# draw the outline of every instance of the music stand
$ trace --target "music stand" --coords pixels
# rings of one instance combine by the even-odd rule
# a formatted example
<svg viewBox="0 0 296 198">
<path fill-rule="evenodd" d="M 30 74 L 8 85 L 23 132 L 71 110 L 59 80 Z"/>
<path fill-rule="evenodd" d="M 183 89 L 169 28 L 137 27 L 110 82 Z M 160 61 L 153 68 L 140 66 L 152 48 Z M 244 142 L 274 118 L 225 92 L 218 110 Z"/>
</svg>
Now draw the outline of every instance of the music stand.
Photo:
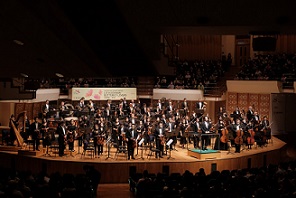
<svg viewBox="0 0 296 198">
<path fill-rule="evenodd" d="M 144 161 L 143 153 L 144 147 L 142 145 L 145 139 L 143 138 L 139 141 L 138 146 L 140 146 L 141 150 L 141 155 L 140 159 L 143 159 Z"/>
<path fill-rule="evenodd" d="M 185 132 L 184 135 L 186 139 L 187 149 L 188 151 L 189 149 L 189 138 L 193 136 L 194 132 L 195 131 L 187 131 L 189 132 Z"/>
<path fill-rule="evenodd" d="M 173 139 L 169 139 L 169 140 L 166 144 L 167 148 L 168 146 L 169 151 L 169 155 L 167 159 L 174 159 L 171 155 L 172 149 L 170 149 L 170 145 L 172 144 L 174 140 Z"/>
<path fill-rule="evenodd" d="M 235 153 L 231 151 L 232 146 L 231 145 L 231 141 L 227 141 L 227 145 L 228 149 L 227 155 L 229 154 L 233 154 Z"/>
<path fill-rule="evenodd" d="M 111 146 L 112 142 L 111 143 L 111 138 L 108 138 L 106 142 L 107 148 L 107 156 L 106 160 L 110 158 L 111 158 L 110 155 Z"/>
<path fill-rule="evenodd" d="M 173 132 L 166 132 L 166 136 L 169 138 L 173 137 L 177 137 L 179 132 L 175 130 L 171 131 Z M 173 150 L 178 151 L 175 147 L 176 143 L 174 143 L 173 146 L 174 146 Z"/>
</svg>

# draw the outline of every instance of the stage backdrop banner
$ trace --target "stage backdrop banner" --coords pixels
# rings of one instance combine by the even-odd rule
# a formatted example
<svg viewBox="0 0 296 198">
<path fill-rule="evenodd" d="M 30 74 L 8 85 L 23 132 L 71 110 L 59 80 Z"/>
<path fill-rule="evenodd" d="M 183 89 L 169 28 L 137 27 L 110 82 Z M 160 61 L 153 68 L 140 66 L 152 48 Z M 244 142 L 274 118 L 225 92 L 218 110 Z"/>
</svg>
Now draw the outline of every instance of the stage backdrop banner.
<svg viewBox="0 0 296 198">
<path fill-rule="evenodd" d="M 153 99 L 160 99 L 165 98 L 175 100 L 182 100 L 185 98 L 189 101 L 195 101 L 202 100 L 204 99 L 203 95 L 203 91 L 199 90 L 183 89 L 153 89 Z"/>
<path fill-rule="evenodd" d="M 91 99 L 94 100 L 109 100 L 107 99 L 114 100 L 119 100 L 125 98 L 127 99 L 125 100 L 133 100 L 137 99 L 137 89 L 135 88 L 72 88 L 70 94 L 70 98 L 72 98 L 72 100 L 79 100 L 83 97 L 87 100 Z"/>
</svg>

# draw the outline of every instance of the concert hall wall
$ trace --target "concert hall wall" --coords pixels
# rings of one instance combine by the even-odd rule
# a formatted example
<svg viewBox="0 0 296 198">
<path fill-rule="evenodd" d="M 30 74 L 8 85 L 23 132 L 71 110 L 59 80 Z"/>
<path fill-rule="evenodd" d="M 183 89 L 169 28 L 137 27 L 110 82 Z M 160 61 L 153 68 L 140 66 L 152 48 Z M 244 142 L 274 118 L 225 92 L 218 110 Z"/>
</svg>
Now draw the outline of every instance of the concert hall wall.
<svg viewBox="0 0 296 198">
<path fill-rule="evenodd" d="M 192 34 L 194 35 L 172 35 L 176 43 L 179 44 L 178 51 L 178 55 L 180 60 L 186 60 L 184 59 L 191 60 L 200 59 L 205 60 L 216 59 L 220 59 L 221 57 L 222 36 L 220 35 L 196 35 Z M 172 37 L 168 37 L 169 40 Z M 169 54 L 170 56 L 173 54 Z"/>
<path fill-rule="evenodd" d="M 278 93 L 276 94 L 271 94 L 271 108 L 272 110 L 271 115 L 272 119 L 271 121 L 272 125 L 271 127 L 274 135 L 282 135 L 291 133 L 295 133 L 295 122 L 296 102 L 295 104 L 296 98 L 296 94 L 292 93 Z"/>
<path fill-rule="evenodd" d="M 251 93 L 253 94 L 245 93 L 228 92 L 227 95 L 227 111 L 228 115 L 232 114 L 236 107 L 238 106 L 241 111 L 244 110 L 246 114 L 247 111 L 249 106 L 251 106 L 258 112 L 261 117 L 266 115 L 269 119 L 270 117 L 270 94 L 257 94 Z"/>
</svg>

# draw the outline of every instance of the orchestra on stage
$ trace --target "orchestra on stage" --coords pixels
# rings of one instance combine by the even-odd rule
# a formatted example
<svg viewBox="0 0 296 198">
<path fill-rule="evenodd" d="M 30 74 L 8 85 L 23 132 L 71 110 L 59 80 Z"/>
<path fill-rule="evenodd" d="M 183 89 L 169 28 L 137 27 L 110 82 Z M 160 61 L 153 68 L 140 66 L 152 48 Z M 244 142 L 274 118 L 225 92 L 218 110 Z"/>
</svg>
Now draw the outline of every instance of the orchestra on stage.
<svg viewBox="0 0 296 198">
<path fill-rule="evenodd" d="M 86 102 L 84 97 L 75 105 L 61 101 L 58 107 L 53 107 L 48 100 L 46 100 L 39 115 L 35 117 L 32 123 L 26 119 L 26 130 L 21 133 L 25 143 L 31 141 L 33 145 L 33 150 L 39 151 L 41 146 L 46 149 L 55 142 L 58 144 L 59 156 L 64 156 L 65 149 L 74 152 L 77 147 L 83 151 L 90 147 L 94 148 L 94 153 L 95 157 L 100 157 L 104 151 L 110 153 L 110 147 L 119 148 L 126 148 L 127 156 L 128 160 L 133 159 L 141 152 L 144 147 L 150 150 L 153 155 L 157 158 L 161 158 L 169 152 L 179 149 L 197 149 L 201 151 L 207 152 L 207 150 L 222 150 L 229 151 L 234 147 L 236 153 L 251 149 L 255 146 L 260 147 L 266 146 L 271 141 L 271 123 L 269 123 L 268 117 L 259 115 L 254 106 L 250 106 L 246 113 L 238 107 L 228 116 L 224 107 L 220 107 L 215 119 L 217 122 L 213 122 L 211 117 L 205 112 L 207 103 L 200 100 L 196 101 L 194 107 L 190 109 L 186 98 L 181 102 L 177 103 L 169 99 L 163 98 L 152 104 L 147 104 L 132 100 L 128 101 L 124 98 L 115 102 L 107 100 L 105 104 L 97 105 L 94 101 L 90 100 Z M 10 144 L 16 139 L 12 128 L 8 135 L 4 135 L 5 141 Z M 19 122 L 13 114 L 10 123 L 17 127 Z"/>
</svg>

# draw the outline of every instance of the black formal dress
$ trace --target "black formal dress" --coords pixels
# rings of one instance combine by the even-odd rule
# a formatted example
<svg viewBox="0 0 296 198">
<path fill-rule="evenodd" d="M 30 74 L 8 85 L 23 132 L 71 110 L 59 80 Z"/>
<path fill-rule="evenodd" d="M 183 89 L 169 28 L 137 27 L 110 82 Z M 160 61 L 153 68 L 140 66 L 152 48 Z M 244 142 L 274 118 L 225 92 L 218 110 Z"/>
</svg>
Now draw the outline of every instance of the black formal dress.
<svg viewBox="0 0 296 198">
<path fill-rule="evenodd" d="M 58 136 L 59 152 L 59 156 L 63 156 L 64 154 L 65 145 L 66 139 L 66 131 L 65 126 L 59 125 L 57 128 L 57 132 L 59 136 Z"/>
</svg>

